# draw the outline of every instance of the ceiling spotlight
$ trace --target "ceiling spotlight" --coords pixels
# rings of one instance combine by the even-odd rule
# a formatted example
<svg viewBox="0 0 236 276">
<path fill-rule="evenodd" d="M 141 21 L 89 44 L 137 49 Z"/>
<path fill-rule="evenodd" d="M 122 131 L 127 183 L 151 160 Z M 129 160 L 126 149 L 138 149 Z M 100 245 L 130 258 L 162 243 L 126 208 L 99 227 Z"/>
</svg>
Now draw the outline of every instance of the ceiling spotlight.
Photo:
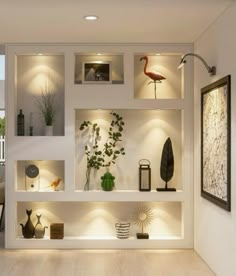
<svg viewBox="0 0 236 276">
<path fill-rule="evenodd" d="M 88 15 L 84 16 L 84 19 L 90 21 L 94 21 L 98 19 L 98 16 L 94 15 Z"/>
<path fill-rule="evenodd" d="M 189 54 L 186 54 L 182 57 L 179 65 L 178 68 L 179 70 L 182 66 L 183 68 L 183 66 L 186 62 L 185 58 L 188 56 L 192 56 L 196 57 L 202 61 L 208 72 L 211 76 L 212 76 L 216 74 L 216 67 L 214 66 L 210 67 L 202 57 L 197 54 L 191 53 L 187 53 Z"/>
</svg>

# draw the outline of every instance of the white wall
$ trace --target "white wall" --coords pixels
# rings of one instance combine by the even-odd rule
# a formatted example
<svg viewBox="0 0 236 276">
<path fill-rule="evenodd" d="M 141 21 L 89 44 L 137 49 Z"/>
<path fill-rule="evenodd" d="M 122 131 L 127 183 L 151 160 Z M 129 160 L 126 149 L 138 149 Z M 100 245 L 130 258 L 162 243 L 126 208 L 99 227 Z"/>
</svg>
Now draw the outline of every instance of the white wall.
<svg viewBox="0 0 236 276">
<path fill-rule="evenodd" d="M 195 219 L 194 233 L 195 249 L 200 255 L 209 265 L 218 276 L 231 276 L 236 275 L 236 268 L 235 264 L 236 256 L 236 189 L 235 185 L 236 177 L 236 146 L 235 142 L 236 132 L 236 107 L 235 109 L 236 96 L 235 92 L 236 86 L 236 61 L 235 57 L 236 41 L 235 31 L 236 21 L 236 3 L 234 3 L 194 44 L 195 52 L 199 54 L 206 59 L 209 65 L 216 65 L 217 69 L 217 73 L 215 77 L 209 77 L 203 65 L 200 61 L 195 59 L 194 87 L 195 99 L 195 125 L 194 129 L 195 133 L 194 148 L 194 204 L 194 221 Z M 231 110 L 231 137 L 232 141 L 231 148 L 231 197 L 232 201 L 231 208 L 231 212 L 227 212 L 210 202 L 204 199 L 200 195 L 200 89 L 208 84 L 229 74 L 231 75 L 231 101 L 232 105 Z"/>
<path fill-rule="evenodd" d="M 49 93 L 55 94 L 55 99 L 54 103 L 56 106 L 56 112 L 54 126 L 54 135 L 64 135 L 64 57 L 61 55 L 37 55 L 34 54 L 30 55 L 17 55 L 17 60 L 17 115 L 19 113 L 19 109 L 22 109 L 25 117 L 25 136 L 29 135 L 30 117 L 30 113 L 32 113 L 33 136 L 37 136 L 44 135 L 45 122 L 39 108 L 38 109 L 37 102 L 41 97 L 42 91 L 46 92 L 48 86 Z"/>
</svg>

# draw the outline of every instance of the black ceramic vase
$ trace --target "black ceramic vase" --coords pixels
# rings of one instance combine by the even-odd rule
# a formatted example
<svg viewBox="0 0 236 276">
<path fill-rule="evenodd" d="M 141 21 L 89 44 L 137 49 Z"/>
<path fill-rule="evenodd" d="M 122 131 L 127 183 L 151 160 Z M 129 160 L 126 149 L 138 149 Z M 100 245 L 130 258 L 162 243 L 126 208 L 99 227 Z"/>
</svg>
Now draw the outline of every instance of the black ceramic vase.
<svg viewBox="0 0 236 276">
<path fill-rule="evenodd" d="M 35 231 L 35 227 L 34 227 L 32 222 L 30 218 L 31 214 L 32 214 L 32 210 L 26 210 L 26 213 L 28 217 L 27 221 L 25 225 L 25 226 L 22 224 L 20 224 L 22 228 L 22 233 L 24 237 L 25 238 L 29 239 L 34 237 Z"/>
</svg>

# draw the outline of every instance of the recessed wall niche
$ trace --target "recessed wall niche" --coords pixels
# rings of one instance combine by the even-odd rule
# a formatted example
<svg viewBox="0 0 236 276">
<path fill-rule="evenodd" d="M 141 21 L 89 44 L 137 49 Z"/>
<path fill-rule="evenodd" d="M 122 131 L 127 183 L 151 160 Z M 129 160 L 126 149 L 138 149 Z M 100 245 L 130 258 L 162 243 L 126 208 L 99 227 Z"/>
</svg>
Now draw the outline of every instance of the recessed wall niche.
<svg viewBox="0 0 236 276">
<path fill-rule="evenodd" d="M 131 218 L 136 209 L 141 206 L 146 206 L 151 209 L 153 218 L 150 224 L 144 228 L 144 231 L 149 233 L 151 239 L 163 239 L 180 238 L 182 235 L 182 202 L 118 202 L 17 202 L 17 215 L 16 232 L 18 238 L 23 238 L 20 223 L 25 224 L 27 220 L 26 209 L 32 209 L 31 219 L 34 225 L 36 224 L 37 220 L 36 214 L 42 214 L 41 219 L 42 226 L 48 226 L 49 228 L 46 229 L 45 238 L 48 238 L 50 231 L 50 224 L 53 223 L 64 223 L 64 239 L 86 239 L 90 240 L 97 239 L 107 240 L 112 239 L 116 239 L 116 234 L 115 223 L 126 220 L 132 222 Z M 141 231 L 140 226 L 131 223 L 130 230 L 130 240 L 136 239 L 136 233 Z"/>
<path fill-rule="evenodd" d="M 176 99 L 184 97 L 183 92 L 183 85 L 182 70 L 178 70 L 177 68 L 181 59 L 181 55 L 165 55 L 167 54 L 159 55 L 137 54 L 134 57 L 134 98 L 139 99 L 155 99 L 155 84 L 153 83 L 153 79 L 148 76 L 144 73 L 144 69 L 146 62 L 147 64 L 146 71 L 161 75 L 166 78 L 160 82 L 162 83 L 156 82 L 156 99 Z M 147 60 L 139 60 L 145 56 L 149 59 Z"/>
<path fill-rule="evenodd" d="M 40 192 L 57 191 L 64 191 L 64 161 L 60 160 L 21 160 L 17 162 L 17 171 L 16 186 L 18 191 Z"/>
<path fill-rule="evenodd" d="M 124 67 L 123 54 L 107 53 L 97 53 L 99 54 L 91 53 L 77 53 L 79 54 L 75 54 L 75 76 L 74 83 L 77 84 L 102 84 L 106 83 L 117 84 L 123 84 L 124 82 Z M 100 66 L 103 64 L 109 65 L 110 81 L 104 81 L 102 80 L 102 76 L 103 72 L 96 72 L 94 73 L 99 74 L 99 76 L 96 81 L 96 77 L 93 81 L 87 81 L 86 83 L 85 76 L 86 66 L 92 65 L 90 64 L 94 64 L 92 70 L 96 71 L 96 66 L 102 67 Z M 101 77 L 101 81 L 99 81 L 100 76 Z"/>
<path fill-rule="evenodd" d="M 65 84 L 64 73 L 64 55 L 45 55 L 27 54 L 15 55 L 16 70 L 15 93 L 16 100 L 17 98 L 15 109 L 15 133 L 17 136 L 17 116 L 21 108 L 24 115 L 24 136 L 45 136 L 45 117 L 39 107 L 39 101 L 43 104 L 42 99 L 42 93 L 48 91 L 52 95 L 51 99 L 53 102 L 53 106 L 55 110 L 55 113 L 53 125 L 53 136 L 64 136 L 64 88 Z"/>
<path fill-rule="evenodd" d="M 148 159 L 151 164 L 151 189 L 154 190 L 158 187 L 163 187 L 164 183 L 160 176 L 160 164 L 163 145 L 168 137 L 171 137 L 175 162 L 174 176 L 168 184 L 169 187 L 174 187 L 178 190 L 182 190 L 182 141 L 183 137 L 182 130 L 182 121 L 183 111 L 179 110 L 114 110 L 122 117 L 125 123 L 121 144 L 125 150 L 125 155 L 120 155 L 117 159 L 116 163 L 110 166 L 110 171 L 115 177 L 115 190 L 139 190 L 139 159 Z M 80 129 L 80 125 L 85 121 L 90 121 L 93 123 L 97 123 L 100 128 L 101 139 L 99 143 L 101 146 L 101 151 L 108 136 L 108 132 L 112 117 L 110 114 L 111 110 L 81 110 L 75 110 L 75 134 L 75 190 L 82 190 L 86 181 L 86 173 L 87 161 L 85 153 L 85 146 L 88 142 L 87 138 L 90 137 L 91 144 L 91 136 L 83 135 Z M 92 190 L 101 190 L 101 176 L 105 173 L 106 169 L 101 167 L 99 170 L 92 169 L 90 177 L 90 185 Z"/>
</svg>

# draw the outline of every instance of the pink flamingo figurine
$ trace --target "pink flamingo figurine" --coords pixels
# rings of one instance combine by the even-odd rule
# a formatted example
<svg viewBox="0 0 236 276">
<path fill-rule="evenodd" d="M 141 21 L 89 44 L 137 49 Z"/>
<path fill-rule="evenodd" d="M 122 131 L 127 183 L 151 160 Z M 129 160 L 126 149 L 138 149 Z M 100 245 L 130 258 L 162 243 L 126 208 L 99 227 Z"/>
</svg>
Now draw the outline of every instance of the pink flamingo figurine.
<svg viewBox="0 0 236 276">
<path fill-rule="evenodd" d="M 156 82 L 161 83 L 162 80 L 166 79 L 165 77 L 160 74 L 156 72 L 148 72 L 147 69 L 148 61 L 148 57 L 146 56 L 144 56 L 140 58 L 140 61 L 145 60 L 144 73 L 146 75 L 151 79 L 153 80 L 148 83 L 148 84 L 153 83 L 154 83 L 155 98 L 156 100 Z"/>
</svg>

